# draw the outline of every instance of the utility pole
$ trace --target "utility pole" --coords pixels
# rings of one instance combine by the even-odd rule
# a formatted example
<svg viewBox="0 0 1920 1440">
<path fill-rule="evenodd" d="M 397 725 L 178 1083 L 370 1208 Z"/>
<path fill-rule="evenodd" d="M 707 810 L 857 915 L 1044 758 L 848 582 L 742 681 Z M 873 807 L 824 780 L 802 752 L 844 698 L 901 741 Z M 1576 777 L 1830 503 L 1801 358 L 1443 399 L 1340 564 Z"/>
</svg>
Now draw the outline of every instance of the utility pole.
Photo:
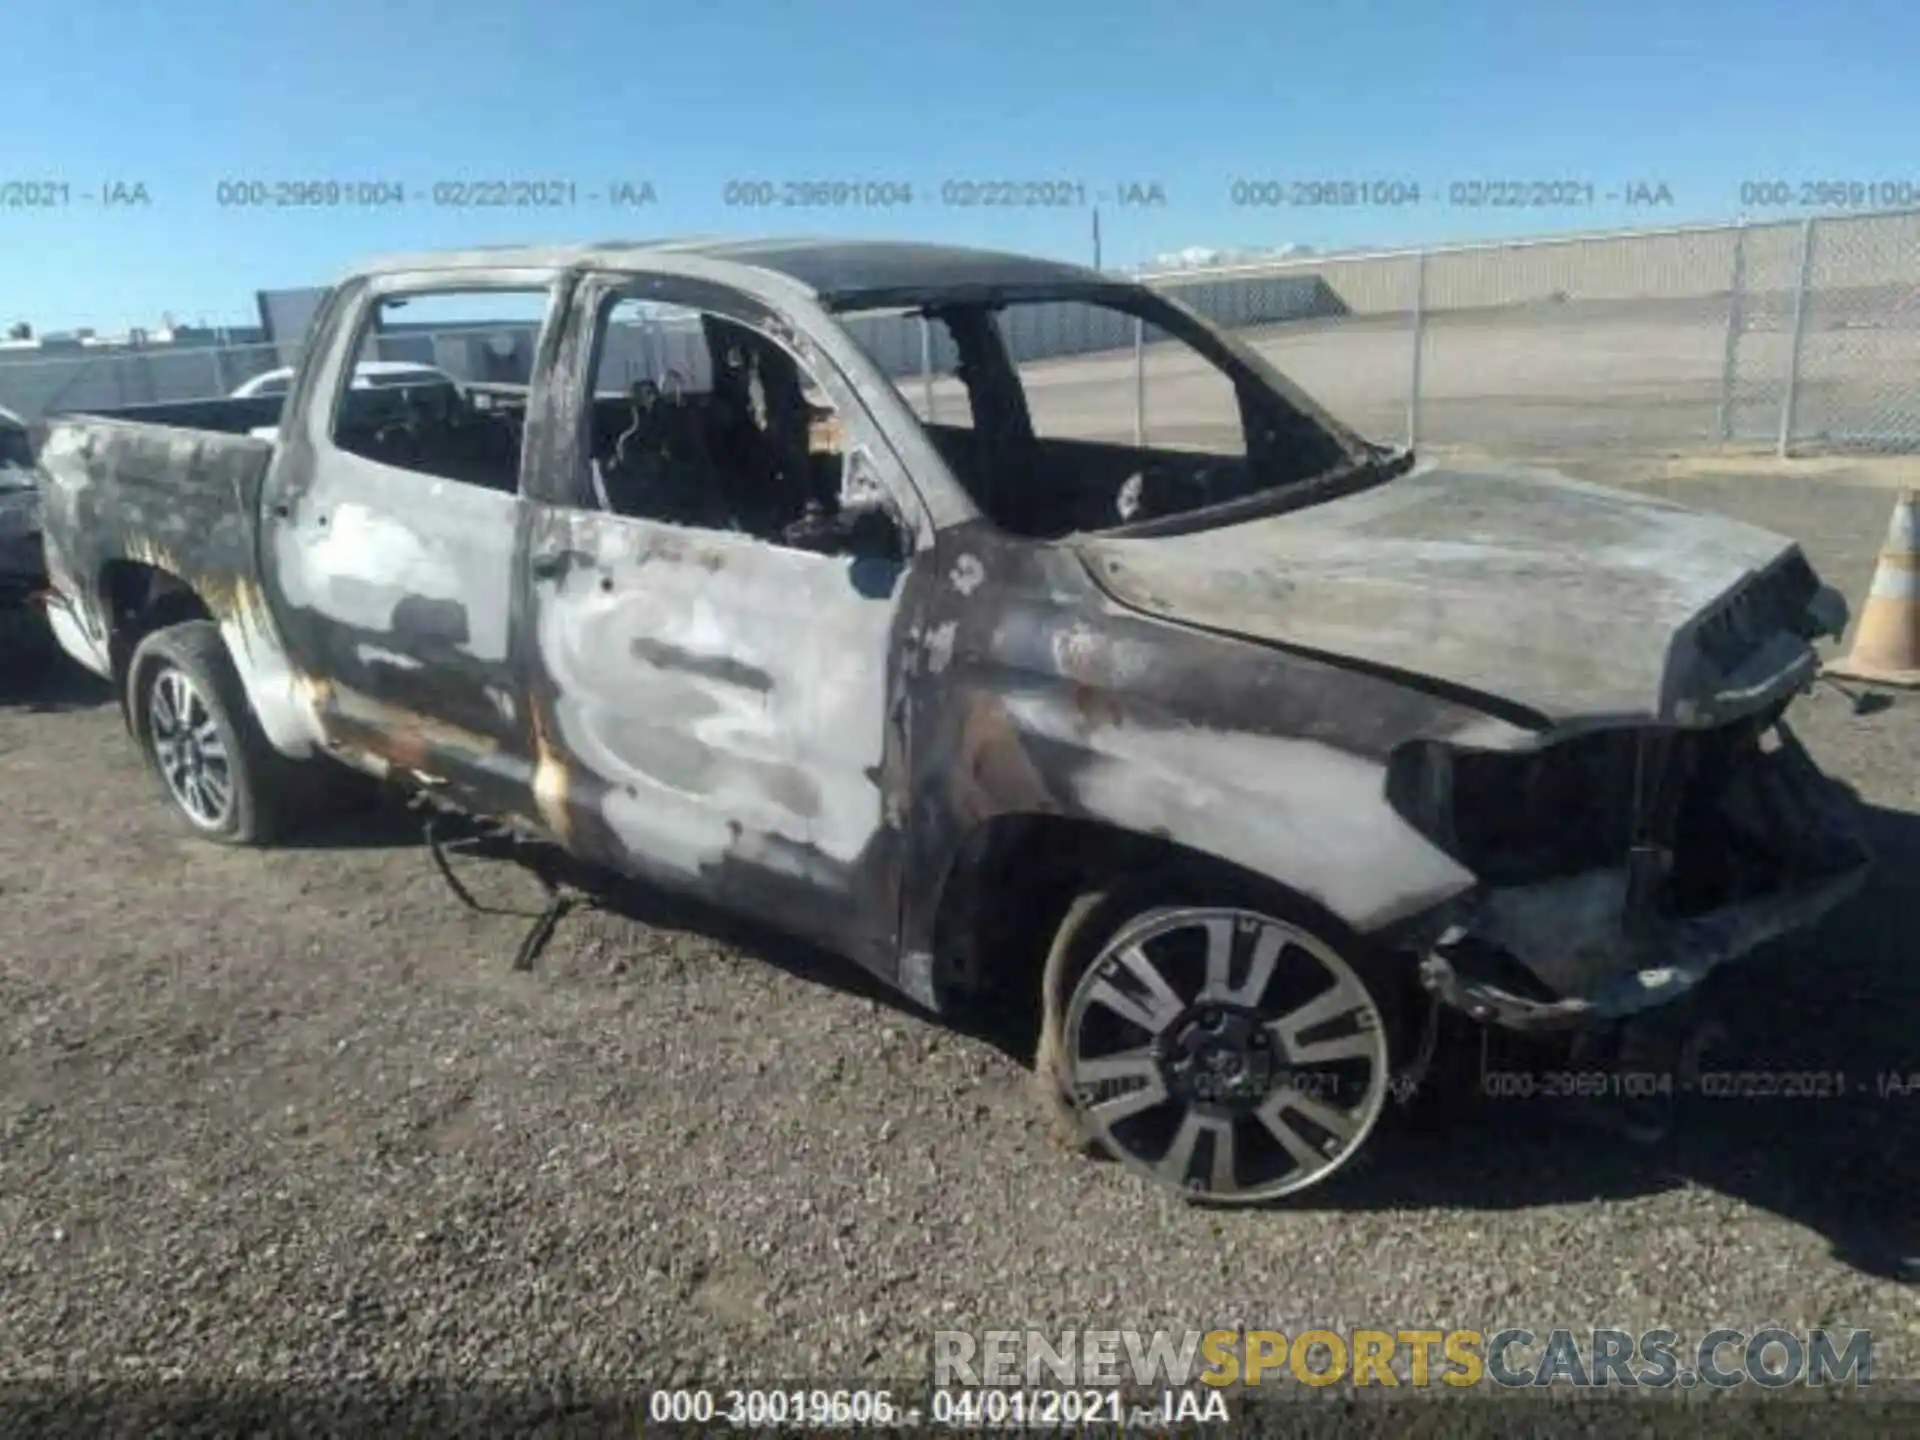
<svg viewBox="0 0 1920 1440">
<path fill-rule="evenodd" d="M 1099 209 L 1097 205 L 1092 209 L 1092 228 L 1093 268 L 1098 272 L 1102 267 L 1102 253 L 1100 219 Z"/>
</svg>

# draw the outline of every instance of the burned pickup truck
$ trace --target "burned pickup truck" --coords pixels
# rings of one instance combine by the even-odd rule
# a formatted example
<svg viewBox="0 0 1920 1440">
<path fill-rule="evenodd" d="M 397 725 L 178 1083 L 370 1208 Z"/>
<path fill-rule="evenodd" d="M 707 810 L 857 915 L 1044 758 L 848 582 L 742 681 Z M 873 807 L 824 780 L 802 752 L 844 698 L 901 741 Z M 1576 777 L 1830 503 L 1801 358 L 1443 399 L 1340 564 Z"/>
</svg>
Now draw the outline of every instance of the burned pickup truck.
<svg viewBox="0 0 1920 1440">
<path fill-rule="evenodd" d="M 258 400 L 54 419 L 39 434 L 55 630 L 67 651 L 121 688 L 131 728 L 185 824 L 215 842 L 265 842 L 342 763 L 513 826 L 594 864 L 692 893 L 842 952 L 937 1013 L 984 1001 L 1032 1008 L 1040 1066 L 1084 1139 L 1156 1182 L 1214 1200 L 1258 1201 L 1320 1182 L 1365 1146 L 1443 1006 L 1507 1029 L 1605 1029 L 1684 994 L 1718 964 L 1816 920 L 1865 874 L 1851 795 L 1816 771 L 1781 719 L 1846 610 L 1790 542 L 1759 530 L 1544 474 L 1459 472 L 1363 441 L 1236 339 L 1150 289 L 1065 264 L 933 245 L 774 240 L 483 250 L 395 259 L 340 283 L 318 317 L 270 442 Z M 403 305 L 523 303 L 524 374 L 419 405 L 350 383 L 357 366 L 388 354 Z M 1027 360 L 1070 308 L 1082 333 L 1120 335 L 1117 352 Z"/>
</svg>

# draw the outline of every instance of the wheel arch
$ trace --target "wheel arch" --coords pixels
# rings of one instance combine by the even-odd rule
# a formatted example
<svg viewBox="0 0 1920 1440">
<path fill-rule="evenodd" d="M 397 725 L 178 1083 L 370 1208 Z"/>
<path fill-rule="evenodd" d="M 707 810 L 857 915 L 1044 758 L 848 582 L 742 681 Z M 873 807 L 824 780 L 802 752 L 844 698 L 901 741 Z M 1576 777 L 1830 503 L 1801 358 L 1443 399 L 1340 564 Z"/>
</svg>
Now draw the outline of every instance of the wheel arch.
<svg viewBox="0 0 1920 1440">
<path fill-rule="evenodd" d="M 217 577 L 198 583 L 164 561 L 164 554 L 145 553 L 106 561 L 98 568 L 93 589 L 94 604 L 105 632 L 110 679 L 121 698 L 124 716 L 128 663 L 142 641 L 158 630 L 189 621 L 203 620 L 215 623 L 246 698 L 270 745 L 282 755 L 296 760 L 314 754 L 321 732 L 309 691 L 290 665 L 270 615 L 240 586 L 227 592 Z"/>
<path fill-rule="evenodd" d="M 942 991 L 965 1003 L 998 1007 L 1015 997 L 1022 1010 L 1036 998 L 1051 936 L 1076 895 L 1102 881 L 1188 881 L 1265 908 L 1279 918 L 1301 923 L 1330 940 L 1351 947 L 1371 947 L 1368 939 L 1317 897 L 1224 856 L 1095 817 L 1024 811 L 1002 813 L 976 824 L 958 844 L 939 888 L 932 928 L 933 953 Z"/>
<path fill-rule="evenodd" d="M 131 726 L 132 717 L 128 708 L 128 665 L 143 640 L 150 634 L 173 625 L 196 620 L 214 621 L 213 612 L 190 582 L 163 566 L 136 559 L 116 559 L 103 564 L 95 587 L 104 612 L 111 676 L 124 718 Z"/>
</svg>

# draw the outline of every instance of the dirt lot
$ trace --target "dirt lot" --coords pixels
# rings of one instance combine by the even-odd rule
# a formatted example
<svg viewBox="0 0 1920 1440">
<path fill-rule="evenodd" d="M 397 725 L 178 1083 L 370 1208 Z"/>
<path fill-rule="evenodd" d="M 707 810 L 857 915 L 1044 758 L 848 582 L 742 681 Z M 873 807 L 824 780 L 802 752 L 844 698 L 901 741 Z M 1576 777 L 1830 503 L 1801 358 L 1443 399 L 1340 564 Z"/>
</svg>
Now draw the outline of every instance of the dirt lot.
<svg viewBox="0 0 1920 1440">
<path fill-rule="evenodd" d="M 1801 728 L 1817 757 L 1864 793 L 1884 860 L 1875 888 L 1814 938 L 1724 975 L 1714 997 L 1734 1027 L 1733 1068 L 1843 1073 L 1842 1098 L 1703 1102 L 1673 1145 L 1647 1153 L 1568 1125 L 1543 1101 L 1459 1099 L 1449 1125 L 1410 1137 L 1326 1194 L 1258 1214 L 1191 1210 L 1050 1142 L 1015 1057 L 882 1000 L 844 967 L 639 896 L 567 919 L 532 974 L 509 968 L 524 918 L 466 913 L 437 877 L 404 816 L 356 817 L 272 853 L 225 852 L 177 834 L 103 693 L 70 670 L 0 691 L 0 1369 L 15 1375 L 612 1375 L 631 1381 L 923 1376 L 933 1330 L 946 1327 L 1475 1326 L 1874 1326 L 1879 1376 L 1920 1375 L 1915 1185 L 1920 1179 L 1920 1094 L 1881 1096 L 1880 1076 L 1920 1074 L 1920 703 L 1903 699 L 1864 716 L 1824 689 L 1803 701 Z M 1817 481 L 1666 466 L 1665 491 L 1795 533 L 1857 603 L 1887 519 L 1885 476 L 1824 472 Z M 466 867 L 484 900 L 529 910 L 537 889 L 504 861 Z"/>
</svg>

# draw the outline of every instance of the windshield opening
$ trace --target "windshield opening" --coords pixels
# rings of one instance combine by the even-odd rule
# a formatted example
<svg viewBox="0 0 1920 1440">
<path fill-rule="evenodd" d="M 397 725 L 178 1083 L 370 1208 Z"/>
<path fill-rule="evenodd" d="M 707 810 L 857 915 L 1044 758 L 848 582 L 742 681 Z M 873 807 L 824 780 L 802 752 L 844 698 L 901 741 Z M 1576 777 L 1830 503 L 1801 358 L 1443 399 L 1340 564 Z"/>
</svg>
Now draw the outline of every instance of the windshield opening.
<svg viewBox="0 0 1920 1440">
<path fill-rule="evenodd" d="M 1287 393 L 1201 324 L 1173 310 L 1147 315 L 1102 299 L 1041 299 L 932 304 L 920 313 L 848 316 L 848 328 L 890 375 L 954 474 L 981 511 L 1001 529 L 1026 538 L 1047 539 L 1149 524 L 1285 490 L 1349 464 L 1366 450 L 1301 396 Z M 926 336 L 886 334 L 915 331 L 923 319 Z"/>
</svg>

